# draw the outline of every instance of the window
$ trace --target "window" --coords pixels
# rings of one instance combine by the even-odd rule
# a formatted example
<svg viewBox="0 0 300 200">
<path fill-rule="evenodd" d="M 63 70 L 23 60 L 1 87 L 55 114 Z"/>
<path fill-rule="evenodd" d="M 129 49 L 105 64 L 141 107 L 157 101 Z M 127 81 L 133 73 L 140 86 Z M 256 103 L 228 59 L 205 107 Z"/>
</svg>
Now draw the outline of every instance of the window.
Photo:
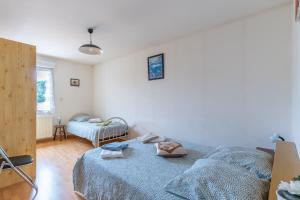
<svg viewBox="0 0 300 200">
<path fill-rule="evenodd" d="M 42 68 L 37 68 L 37 84 L 36 88 L 37 96 L 36 94 L 37 102 L 37 113 L 40 114 L 53 114 L 54 112 L 54 101 L 53 82 L 53 76 L 52 69 Z"/>
</svg>

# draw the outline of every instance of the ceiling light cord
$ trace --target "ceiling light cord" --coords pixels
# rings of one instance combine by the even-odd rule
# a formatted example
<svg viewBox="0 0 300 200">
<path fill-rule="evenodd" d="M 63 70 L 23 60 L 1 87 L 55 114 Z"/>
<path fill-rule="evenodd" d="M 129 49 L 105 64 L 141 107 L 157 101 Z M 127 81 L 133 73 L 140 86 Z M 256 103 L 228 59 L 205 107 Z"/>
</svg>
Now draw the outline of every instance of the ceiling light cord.
<svg viewBox="0 0 300 200">
<path fill-rule="evenodd" d="M 92 44 L 92 38 L 93 28 L 88 28 L 88 31 L 90 35 L 90 44 Z"/>
</svg>

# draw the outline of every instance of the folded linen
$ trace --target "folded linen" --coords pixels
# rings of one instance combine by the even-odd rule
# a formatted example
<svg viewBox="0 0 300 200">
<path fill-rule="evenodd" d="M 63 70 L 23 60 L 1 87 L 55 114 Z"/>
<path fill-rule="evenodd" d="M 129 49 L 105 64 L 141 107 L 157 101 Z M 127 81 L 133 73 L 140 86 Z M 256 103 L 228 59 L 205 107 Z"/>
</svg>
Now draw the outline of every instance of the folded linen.
<svg viewBox="0 0 300 200">
<path fill-rule="evenodd" d="M 112 143 L 106 144 L 100 147 L 105 150 L 116 151 L 120 151 L 127 148 L 128 147 L 128 143 L 120 142 L 116 142 Z"/>
<path fill-rule="evenodd" d="M 180 143 L 174 142 L 158 142 L 160 143 L 156 143 L 155 146 L 157 151 L 157 155 L 159 156 L 168 157 L 179 157 L 187 155 L 187 152 Z"/>
<path fill-rule="evenodd" d="M 105 150 L 103 149 L 100 154 L 101 158 L 105 159 L 108 158 L 120 158 L 124 157 L 123 153 L 120 149 L 120 151 L 115 151 Z"/>
<path fill-rule="evenodd" d="M 138 140 L 144 143 L 148 143 L 155 139 L 156 139 L 160 136 L 155 135 L 151 133 L 144 135 L 137 138 Z"/>
</svg>

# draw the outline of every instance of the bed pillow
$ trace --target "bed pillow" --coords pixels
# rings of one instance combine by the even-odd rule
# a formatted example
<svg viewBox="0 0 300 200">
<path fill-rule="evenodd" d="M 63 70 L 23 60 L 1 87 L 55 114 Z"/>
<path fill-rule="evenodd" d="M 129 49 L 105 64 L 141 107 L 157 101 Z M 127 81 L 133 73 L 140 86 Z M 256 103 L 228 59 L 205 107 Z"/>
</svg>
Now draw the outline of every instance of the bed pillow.
<svg viewBox="0 0 300 200">
<path fill-rule="evenodd" d="M 82 122 L 88 121 L 91 117 L 90 115 L 86 114 L 76 114 L 78 115 L 74 115 L 71 119 L 71 121 L 75 121 Z"/>
<path fill-rule="evenodd" d="M 91 118 L 87 121 L 90 123 L 101 123 L 103 120 L 100 118 Z"/>
<path fill-rule="evenodd" d="M 265 199 L 267 196 L 269 188 L 269 182 L 258 178 L 247 170 L 243 168 L 231 165 L 221 160 L 205 159 L 199 159 L 193 166 L 182 174 L 176 177 L 163 188 L 168 192 L 187 199 L 205 199 L 216 200 L 220 199 L 235 200 L 243 199 L 260 200 Z"/>
<path fill-rule="evenodd" d="M 186 151 L 180 143 L 174 142 L 158 142 L 160 143 L 156 143 L 155 146 L 157 151 L 157 155 L 159 156 L 166 157 L 181 157 L 187 155 L 187 153 Z"/>
<path fill-rule="evenodd" d="M 223 148 L 218 148 L 212 153 L 207 157 L 213 159 L 217 160 L 221 160 L 233 165 L 246 168 L 247 169 L 251 172 L 255 174 L 258 178 L 267 179 L 267 180 L 271 179 L 272 174 L 273 156 L 268 153 L 261 151 L 259 151 L 254 149 L 239 147 L 221 147 Z"/>
</svg>

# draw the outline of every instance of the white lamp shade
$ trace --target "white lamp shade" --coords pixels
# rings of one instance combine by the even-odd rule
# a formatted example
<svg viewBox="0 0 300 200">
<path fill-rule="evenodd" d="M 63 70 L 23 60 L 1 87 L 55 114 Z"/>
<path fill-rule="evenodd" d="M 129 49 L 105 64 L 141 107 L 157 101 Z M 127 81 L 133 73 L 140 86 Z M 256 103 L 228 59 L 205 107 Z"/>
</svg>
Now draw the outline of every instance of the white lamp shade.
<svg viewBox="0 0 300 200">
<path fill-rule="evenodd" d="M 82 45 L 79 49 L 80 52 L 91 55 L 99 55 L 103 53 L 103 50 L 99 47 L 93 44 L 86 44 Z"/>
</svg>

